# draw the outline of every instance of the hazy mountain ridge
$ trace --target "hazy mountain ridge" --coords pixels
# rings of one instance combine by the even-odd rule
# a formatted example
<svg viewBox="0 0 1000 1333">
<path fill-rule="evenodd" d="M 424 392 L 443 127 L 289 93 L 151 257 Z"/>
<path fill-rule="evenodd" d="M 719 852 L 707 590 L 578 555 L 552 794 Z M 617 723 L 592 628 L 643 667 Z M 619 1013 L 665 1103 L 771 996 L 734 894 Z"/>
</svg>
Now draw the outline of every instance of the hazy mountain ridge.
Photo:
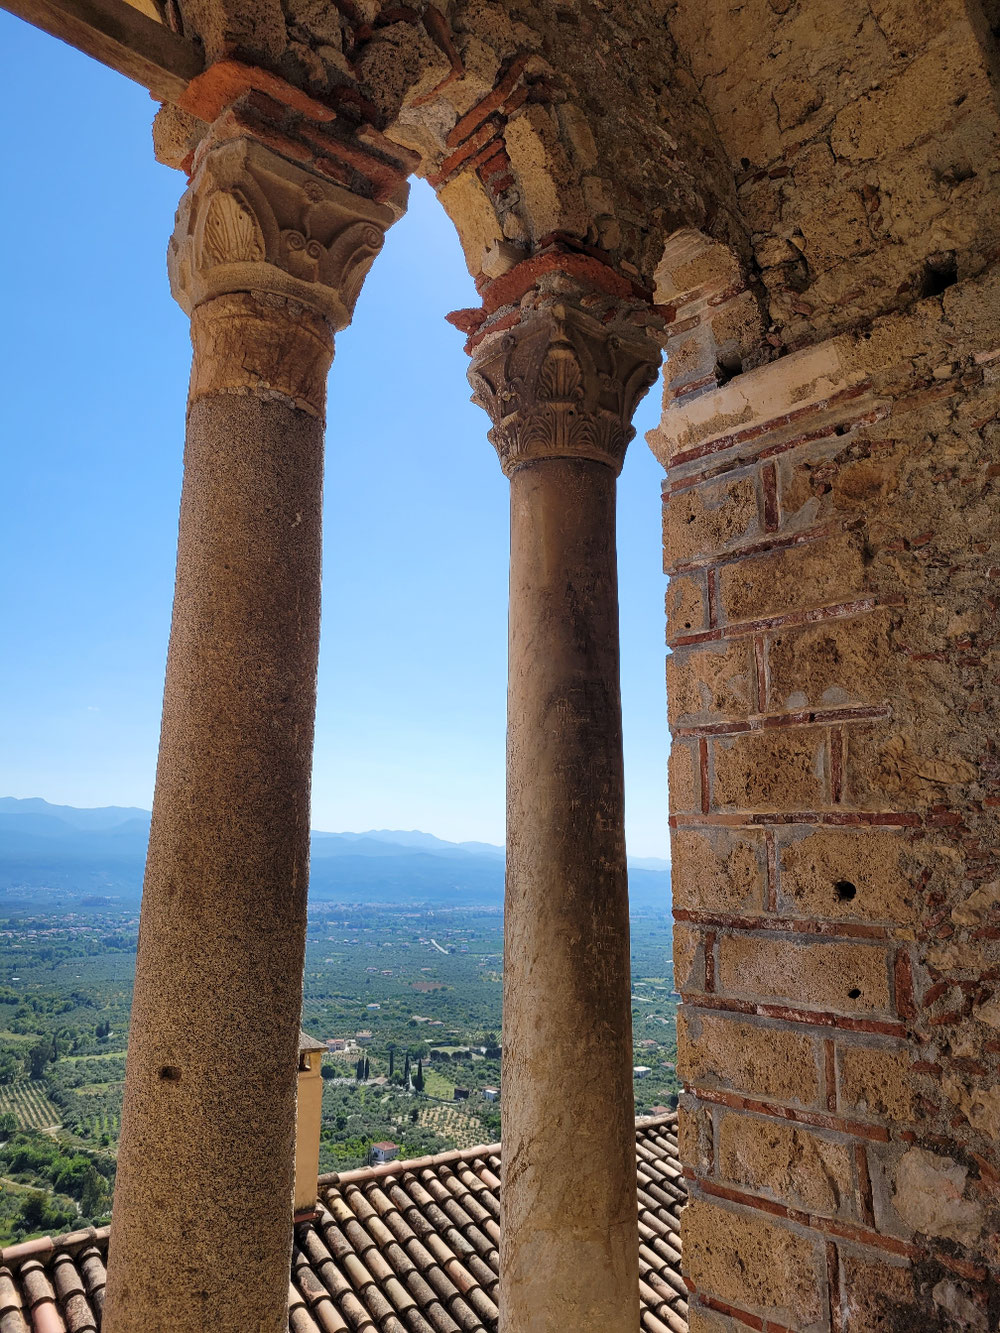
<svg viewBox="0 0 1000 1333">
<path fill-rule="evenodd" d="M 369 903 L 499 906 L 503 900 L 504 848 L 477 842 L 453 843 L 419 831 L 374 830 L 358 833 L 333 833 L 314 830 L 311 836 L 310 896 L 313 900 Z M 0 800 L 0 893 L 48 888 L 83 894 L 105 893 L 133 902 L 140 894 L 151 813 L 135 807 L 103 807 L 91 809 L 51 805 L 40 798 L 19 799 L 3 796 Z M 669 908 L 669 865 L 652 857 L 630 861 L 630 895 L 633 909 L 666 912 Z"/>
</svg>

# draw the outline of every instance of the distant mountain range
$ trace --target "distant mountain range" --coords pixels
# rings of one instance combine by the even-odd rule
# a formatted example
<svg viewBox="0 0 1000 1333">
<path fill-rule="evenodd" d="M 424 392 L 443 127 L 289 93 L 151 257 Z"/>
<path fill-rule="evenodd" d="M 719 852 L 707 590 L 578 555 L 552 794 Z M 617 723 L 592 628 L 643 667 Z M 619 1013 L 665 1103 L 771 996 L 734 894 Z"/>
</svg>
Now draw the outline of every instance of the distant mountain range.
<svg viewBox="0 0 1000 1333">
<path fill-rule="evenodd" d="M 105 896 L 125 902 L 136 902 L 140 894 L 151 815 L 148 811 L 131 807 L 81 808 L 53 805 L 39 798 L 19 799 L 0 796 L 0 907 L 13 896 L 22 902 L 42 890 L 56 890 L 73 897 Z M 504 848 L 481 842 L 452 843 L 419 831 L 372 830 L 360 833 L 312 832 L 311 846 L 310 897 L 315 901 L 440 906 L 500 906 L 503 900 Z M 630 900 L 633 911 L 667 912 L 670 904 L 669 863 L 653 858 L 630 860 Z"/>
</svg>

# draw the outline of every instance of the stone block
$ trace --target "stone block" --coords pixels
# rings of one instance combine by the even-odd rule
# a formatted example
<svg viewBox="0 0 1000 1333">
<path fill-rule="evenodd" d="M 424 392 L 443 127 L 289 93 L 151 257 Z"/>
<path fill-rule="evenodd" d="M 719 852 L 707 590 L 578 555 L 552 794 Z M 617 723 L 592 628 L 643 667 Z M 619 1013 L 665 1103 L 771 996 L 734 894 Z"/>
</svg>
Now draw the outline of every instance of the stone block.
<svg viewBox="0 0 1000 1333">
<path fill-rule="evenodd" d="M 970 741 L 959 727 L 952 729 L 951 751 L 935 744 L 928 732 L 915 733 L 913 728 L 887 723 L 854 724 L 846 732 L 843 763 L 844 801 L 864 809 L 883 810 L 907 810 L 960 799 L 962 787 L 975 779 L 979 770 L 961 751 Z"/>
<path fill-rule="evenodd" d="M 924 1326 L 914 1294 L 914 1277 L 912 1268 L 903 1260 L 876 1259 L 869 1254 L 844 1249 L 841 1253 L 843 1305 L 845 1321 L 844 1333 L 910 1333 Z"/>
<path fill-rule="evenodd" d="M 719 1122 L 718 1170 L 721 1178 L 732 1184 L 772 1196 L 778 1200 L 806 1211 L 831 1215 L 851 1216 L 855 1214 L 852 1151 L 849 1145 L 800 1126 L 727 1110 Z"/>
<path fill-rule="evenodd" d="M 866 574 L 859 538 L 854 534 L 838 533 L 831 536 L 728 563 L 721 568 L 719 575 L 720 605 L 726 621 L 745 621 L 783 614 L 806 608 L 816 608 L 848 602 L 861 596 L 866 588 Z"/>
<path fill-rule="evenodd" d="M 753 647 L 749 638 L 712 642 L 675 649 L 667 658 L 667 695 L 671 726 L 690 726 L 745 719 L 757 710 Z"/>
<path fill-rule="evenodd" d="M 816 727 L 784 727 L 766 731 L 714 738 L 710 741 L 713 768 L 712 807 L 722 811 L 812 811 L 828 802 L 826 731 Z"/>
<path fill-rule="evenodd" d="M 673 973 L 674 989 L 683 992 L 704 990 L 705 972 L 705 961 L 702 931 L 696 927 L 690 926 L 682 922 L 675 922 L 673 930 Z"/>
<path fill-rule="evenodd" d="M 665 503 L 663 536 L 665 556 L 668 564 L 673 565 L 699 557 L 709 557 L 760 536 L 763 530 L 754 473 L 745 474 L 686 488 L 676 493 Z"/>
<path fill-rule="evenodd" d="M 760 935 L 722 935 L 718 941 L 718 989 L 721 994 L 776 1001 L 845 1014 L 889 1011 L 890 1001 L 886 949 L 884 944 L 807 939 L 771 938 Z"/>
<path fill-rule="evenodd" d="M 760 911 L 766 900 L 766 855 L 763 833 L 759 831 L 706 828 L 675 830 L 672 837 L 672 891 L 674 908 L 729 913 Z"/>
<path fill-rule="evenodd" d="M 701 632 L 708 627 L 706 576 L 705 570 L 670 577 L 666 595 L 667 637 L 669 641 L 686 634 Z"/>
<path fill-rule="evenodd" d="M 903 1154 L 896 1167 L 893 1205 L 897 1215 L 913 1232 L 953 1241 L 965 1246 L 974 1246 L 979 1239 L 983 1218 L 982 1205 L 965 1197 L 968 1181 L 968 1168 L 950 1158 L 914 1146 Z"/>
<path fill-rule="evenodd" d="M 811 829 L 801 827 L 778 832 L 778 907 L 783 912 L 815 918 L 910 923 L 918 911 L 915 892 L 902 862 L 910 847 L 904 833 L 890 829 L 853 828 Z"/>
<path fill-rule="evenodd" d="M 715 1312 L 701 1307 L 693 1307 L 689 1309 L 688 1326 L 688 1333 L 733 1333 L 737 1326 L 731 1319 Z"/>
<path fill-rule="evenodd" d="M 838 1041 L 836 1062 L 838 1078 L 838 1107 L 842 1114 L 855 1115 L 880 1121 L 906 1122 L 911 1119 L 913 1111 L 913 1096 L 910 1084 L 910 1057 L 908 1051 L 885 1046 L 850 1044 Z"/>
<path fill-rule="evenodd" d="M 810 1036 L 777 1024 L 748 1021 L 742 1018 L 682 1006 L 678 1012 L 678 1071 L 685 1082 L 808 1106 L 818 1104 L 820 1085 L 817 1042 Z"/>
<path fill-rule="evenodd" d="M 674 740 L 670 748 L 668 763 L 668 783 L 670 795 L 670 809 L 673 814 L 701 812 L 701 790 L 699 749 L 697 740 Z"/>
<path fill-rule="evenodd" d="M 823 1312 L 825 1285 L 825 1256 L 822 1242 L 771 1220 L 766 1215 L 732 1210 L 704 1199 L 694 1199 L 684 1211 L 682 1233 L 686 1271 L 699 1291 L 709 1293 L 726 1302 L 758 1312 L 780 1324 L 805 1332 L 817 1324 Z"/>
<path fill-rule="evenodd" d="M 709 1170 L 713 1157 L 713 1123 L 710 1109 L 699 1103 L 693 1096 L 681 1095 L 678 1116 L 678 1142 L 681 1161 L 702 1171 Z"/>
<path fill-rule="evenodd" d="M 880 704 L 892 699 L 896 660 L 891 656 L 888 632 L 888 613 L 883 612 L 856 617 L 834 619 L 800 629 L 782 630 L 769 637 L 767 648 L 768 711 L 797 710 L 809 707 L 848 707 Z"/>
</svg>

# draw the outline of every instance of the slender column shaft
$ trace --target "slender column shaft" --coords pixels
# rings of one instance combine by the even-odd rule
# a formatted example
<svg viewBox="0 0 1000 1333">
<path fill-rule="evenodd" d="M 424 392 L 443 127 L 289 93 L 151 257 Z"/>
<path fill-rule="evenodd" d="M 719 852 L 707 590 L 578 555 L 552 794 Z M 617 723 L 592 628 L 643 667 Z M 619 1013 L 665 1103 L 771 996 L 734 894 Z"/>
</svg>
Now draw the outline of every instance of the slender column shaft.
<svg viewBox="0 0 1000 1333">
<path fill-rule="evenodd" d="M 539 289 L 510 332 L 485 330 L 469 372 L 475 396 L 494 420 L 491 436 L 511 485 L 511 544 L 502 1116 L 503 1130 L 499 1309 L 501 1333 L 636 1333 L 639 1323 L 638 1258 L 627 882 L 625 850 L 615 519 L 616 480 L 631 434 L 631 411 L 655 376 L 659 350 L 641 329 L 641 312 L 612 305 L 556 276 L 551 290 Z"/>
<path fill-rule="evenodd" d="M 623 821 L 623 782 L 615 531 L 615 471 L 601 462 L 556 457 L 520 466 L 511 474 L 511 547 L 508 754 L 508 855 L 505 928 L 501 1294 L 502 1328 L 512 1333 L 569 1329 L 633 1332 L 639 1325 L 627 885 Z"/>
<path fill-rule="evenodd" d="M 335 330 L 348 323 L 362 280 L 406 194 L 383 206 L 311 175 L 249 139 L 208 138 L 180 207 L 167 261 L 174 294 L 191 316 L 193 352 L 175 595 L 151 836 L 142 908 L 103 1333 L 286 1333 L 292 1230 L 297 1059 L 306 919 L 310 780 L 319 625 L 321 495 L 325 393 Z"/>
<path fill-rule="evenodd" d="M 109 1279 L 107 1333 L 135 1333 L 156 1311 L 155 1328 L 278 1333 L 287 1327 L 297 1056 L 306 914 L 310 776 L 318 644 L 323 424 L 316 415 L 264 394 L 223 391 L 197 396 L 189 408 L 174 607 L 152 828 L 143 901 Z M 195 311 L 193 386 L 210 378 L 220 338 L 215 306 L 237 302 L 244 317 L 267 319 L 272 337 L 295 339 L 305 318 L 332 357 L 332 333 L 323 321 L 278 298 L 221 297 Z"/>
</svg>

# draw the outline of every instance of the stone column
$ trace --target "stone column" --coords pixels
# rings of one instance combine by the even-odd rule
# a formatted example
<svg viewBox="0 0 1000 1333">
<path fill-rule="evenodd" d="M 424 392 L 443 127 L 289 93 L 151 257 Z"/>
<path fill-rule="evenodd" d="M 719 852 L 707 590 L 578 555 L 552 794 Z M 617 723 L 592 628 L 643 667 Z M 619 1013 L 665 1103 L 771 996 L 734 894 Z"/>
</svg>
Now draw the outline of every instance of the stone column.
<svg viewBox="0 0 1000 1333">
<path fill-rule="evenodd" d="M 180 208 L 168 259 L 173 293 L 192 318 L 193 350 L 176 586 L 151 837 L 145 879 L 103 1333 L 169 1328 L 172 1333 L 282 1333 L 287 1328 L 298 1040 L 306 917 L 310 778 L 319 620 L 321 496 L 325 386 L 335 330 L 347 324 L 363 277 L 400 209 L 376 204 L 308 174 L 248 140 L 230 140 L 205 151 Z"/>
<path fill-rule="evenodd" d="M 637 1227 L 627 885 L 624 836 L 615 518 L 616 481 L 632 431 L 631 411 L 655 377 L 659 348 L 621 320 L 606 325 L 572 302 L 543 302 L 508 333 L 490 336 L 479 346 L 470 375 L 476 398 L 495 421 L 491 436 L 511 485 L 507 868 L 505 936 L 500 1328 L 510 1333 L 634 1333 L 639 1328 Z"/>
</svg>

